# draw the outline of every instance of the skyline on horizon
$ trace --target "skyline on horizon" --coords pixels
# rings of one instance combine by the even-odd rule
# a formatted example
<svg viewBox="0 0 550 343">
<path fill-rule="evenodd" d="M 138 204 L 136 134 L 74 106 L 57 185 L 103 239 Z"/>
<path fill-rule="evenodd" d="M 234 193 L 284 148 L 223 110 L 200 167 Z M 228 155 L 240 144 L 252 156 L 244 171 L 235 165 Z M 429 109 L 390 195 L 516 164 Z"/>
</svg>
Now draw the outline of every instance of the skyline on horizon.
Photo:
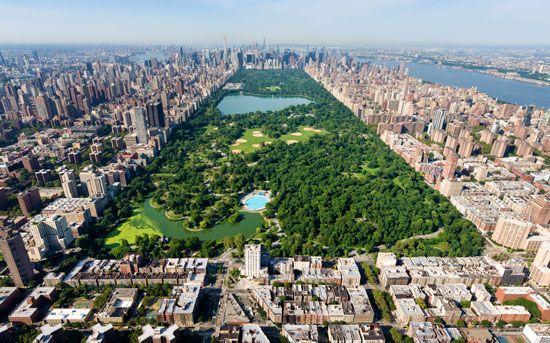
<svg viewBox="0 0 550 343">
<path fill-rule="evenodd" d="M 141 0 L 133 1 L 123 0 L 113 4 L 103 0 L 87 3 L 58 0 L 45 4 L 36 0 L 22 0 L 14 4 L 10 1 L 0 0 L 0 12 L 4 14 L 0 29 L 11 34 L 0 38 L 0 44 L 110 44 L 133 45 L 157 44 L 164 45 L 222 45 L 225 35 L 230 46 L 254 42 L 261 44 L 266 37 L 268 45 L 306 45 L 349 47 L 388 46 L 481 46 L 502 47 L 523 46 L 542 47 L 550 46 L 550 23 L 545 16 L 550 10 L 550 3 L 543 0 L 512 1 L 482 0 L 375 0 L 371 1 L 347 0 L 336 2 L 329 0 L 312 1 L 308 0 L 164 0 L 161 6 Z"/>
</svg>

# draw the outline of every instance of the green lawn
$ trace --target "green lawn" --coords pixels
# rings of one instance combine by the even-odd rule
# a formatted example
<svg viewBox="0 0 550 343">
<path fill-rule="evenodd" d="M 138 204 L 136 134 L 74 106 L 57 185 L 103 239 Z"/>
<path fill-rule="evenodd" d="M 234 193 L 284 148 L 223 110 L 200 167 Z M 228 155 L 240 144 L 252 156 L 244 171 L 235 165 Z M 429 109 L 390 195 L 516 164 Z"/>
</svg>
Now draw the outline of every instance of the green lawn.
<svg viewBox="0 0 550 343">
<path fill-rule="evenodd" d="M 268 137 L 262 133 L 259 128 L 247 129 L 244 133 L 230 148 L 233 153 L 248 153 L 254 151 L 271 142 L 278 140 L 286 142 L 289 144 L 307 141 L 311 136 L 319 134 L 325 134 L 327 131 L 318 129 L 300 127 L 298 132 L 286 134 L 277 139 L 275 139 Z"/>
<path fill-rule="evenodd" d="M 125 222 L 119 226 L 108 235 L 105 242 L 107 246 L 114 247 L 120 244 L 123 239 L 126 239 L 130 244 L 134 244 L 136 237 L 144 234 L 153 235 L 162 235 L 142 214 L 140 209 L 135 209 L 133 215 Z"/>
<path fill-rule="evenodd" d="M 73 306 L 74 308 L 81 309 L 92 308 L 93 304 L 93 301 L 91 300 L 86 299 L 82 298 L 80 298 L 75 301 L 74 300 Z"/>
<path fill-rule="evenodd" d="M 208 125 L 207 127 L 206 125 L 206 132 L 205 130 L 204 134 L 207 135 L 219 129 L 217 127 L 212 125 Z"/>
<path fill-rule="evenodd" d="M 268 86 L 270 87 L 265 87 L 266 90 L 272 92 L 277 92 L 281 90 L 281 87 L 279 86 Z"/>
</svg>

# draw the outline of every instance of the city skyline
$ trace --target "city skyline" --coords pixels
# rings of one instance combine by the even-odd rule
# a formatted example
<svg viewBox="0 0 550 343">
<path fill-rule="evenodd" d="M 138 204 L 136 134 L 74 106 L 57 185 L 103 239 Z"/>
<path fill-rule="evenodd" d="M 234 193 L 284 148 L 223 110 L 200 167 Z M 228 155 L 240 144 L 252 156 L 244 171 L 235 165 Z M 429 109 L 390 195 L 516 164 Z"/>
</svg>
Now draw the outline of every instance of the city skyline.
<svg viewBox="0 0 550 343">
<path fill-rule="evenodd" d="M 333 46 L 423 45 L 468 46 L 549 46 L 550 40 L 546 33 L 550 31 L 550 24 L 544 17 L 550 8 L 547 2 L 540 0 L 521 1 L 421 0 L 362 1 L 350 0 L 337 2 L 326 0 L 313 2 L 306 0 L 299 1 L 281 0 L 258 1 L 248 0 L 171 0 L 153 4 L 143 1 L 120 1 L 114 4 L 103 1 L 86 3 L 57 0 L 46 5 L 34 0 L 16 2 L 0 1 L 0 12 L 4 13 L 0 29 L 11 34 L 0 37 L 0 44 L 150 44 L 219 45 L 225 35 L 230 45 L 252 42 L 262 43 L 264 38 L 271 44 L 305 44 Z"/>
</svg>

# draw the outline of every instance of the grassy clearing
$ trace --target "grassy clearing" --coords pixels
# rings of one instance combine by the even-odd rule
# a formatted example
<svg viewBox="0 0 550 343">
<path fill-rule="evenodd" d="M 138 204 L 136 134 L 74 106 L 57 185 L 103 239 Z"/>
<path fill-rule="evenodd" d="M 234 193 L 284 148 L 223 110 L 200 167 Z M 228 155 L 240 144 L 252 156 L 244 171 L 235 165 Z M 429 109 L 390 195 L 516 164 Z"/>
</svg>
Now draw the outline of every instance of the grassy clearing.
<svg viewBox="0 0 550 343">
<path fill-rule="evenodd" d="M 135 209 L 132 216 L 125 222 L 119 226 L 108 235 L 105 244 L 110 247 L 115 247 L 119 245 L 124 238 L 131 244 L 134 244 L 137 236 L 146 234 L 151 235 L 161 235 L 160 231 L 156 229 L 152 223 L 148 219 L 143 216 L 141 209 Z"/>
<path fill-rule="evenodd" d="M 211 125 L 207 125 L 206 128 L 206 132 L 205 130 L 204 134 L 207 135 L 219 129 L 218 128 L 218 127 Z"/>
<path fill-rule="evenodd" d="M 325 134 L 327 131 L 319 129 L 304 127 L 300 127 L 297 132 L 286 134 L 277 139 L 270 138 L 262 133 L 259 128 L 247 129 L 244 133 L 230 148 L 233 153 L 248 153 L 258 149 L 277 140 L 283 141 L 289 144 L 304 142 L 314 135 Z"/>
<path fill-rule="evenodd" d="M 93 306 L 93 302 L 94 301 L 85 299 L 79 298 L 81 299 L 77 299 L 73 304 L 73 307 L 79 309 L 83 309 L 92 308 Z"/>
<path fill-rule="evenodd" d="M 281 88 L 280 86 L 268 86 L 270 87 L 265 87 L 265 91 L 266 90 L 270 92 L 278 92 L 282 89 Z"/>
</svg>

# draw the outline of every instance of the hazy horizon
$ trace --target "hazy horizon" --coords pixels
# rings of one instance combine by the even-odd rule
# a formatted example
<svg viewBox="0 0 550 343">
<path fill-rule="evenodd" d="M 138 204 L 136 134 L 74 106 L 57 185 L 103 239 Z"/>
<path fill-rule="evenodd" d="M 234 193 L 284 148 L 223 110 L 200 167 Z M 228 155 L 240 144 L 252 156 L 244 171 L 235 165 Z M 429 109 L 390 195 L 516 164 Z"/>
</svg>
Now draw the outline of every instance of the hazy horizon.
<svg viewBox="0 0 550 343">
<path fill-rule="evenodd" d="M 0 45 L 37 45 L 73 44 L 96 45 L 222 45 L 225 34 L 229 45 L 267 41 L 268 45 L 308 45 L 343 47 L 390 47 L 394 46 L 425 47 L 550 47 L 550 21 L 546 17 L 550 10 L 550 3 L 544 0 L 476 0 L 345 0 L 341 1 L 323 0 L 167 0 L 156 2 L 122 0 L 114 3 L 104 0 L 89 2 L 58 0 L 43 2 L 35 0 L 7 1 L 0 0 L 0 11 L 3 15 L 0 30 L 10 35 L 0 36 Z"/>
</svg>

